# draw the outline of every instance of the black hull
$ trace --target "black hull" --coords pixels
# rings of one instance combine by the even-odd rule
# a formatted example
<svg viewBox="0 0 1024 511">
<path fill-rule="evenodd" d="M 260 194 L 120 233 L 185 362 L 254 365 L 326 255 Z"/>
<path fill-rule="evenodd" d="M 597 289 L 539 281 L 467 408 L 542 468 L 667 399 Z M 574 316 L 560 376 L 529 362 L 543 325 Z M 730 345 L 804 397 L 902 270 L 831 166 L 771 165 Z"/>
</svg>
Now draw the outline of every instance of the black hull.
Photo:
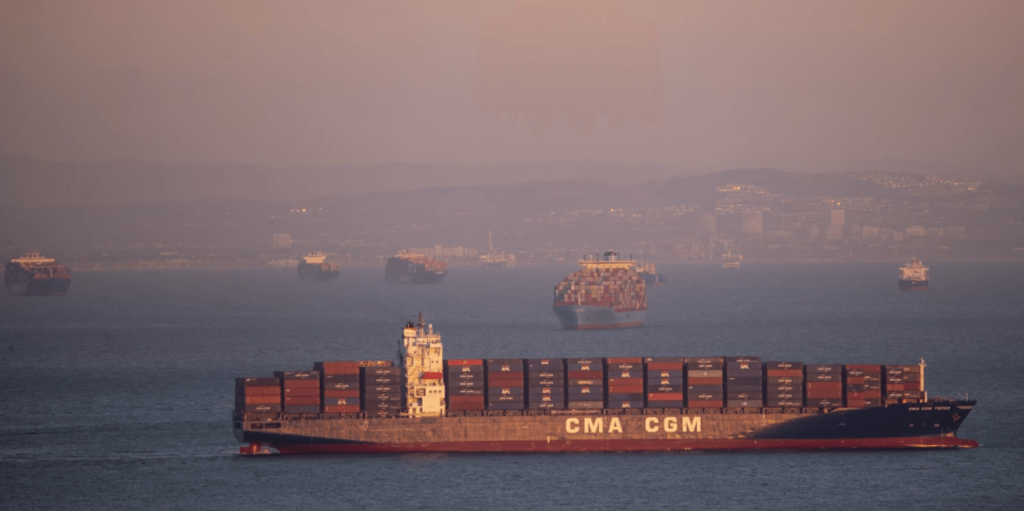
<svg viewBox="0 0 1024 511">
<path fill-rule="evenodd" d="M 926 280 L 898 280 L 900 291 L 924 291 L 928 290 L 929 282 Z"/>
<path fill-rule="evenodd" d="M 442 273 L 435 273 L 424 271 L 423 272 L 386 274 L 385 279 L 388 284 L 400 285 L 407 284 L 437 284 L 441 283 L 447 274 L 447 270 Z"/>
<path fill-rule="evenodd" d="M 65 296 L 69 290 L 71 283 L 71 278 L 51 278 L 37 279 L 39 278 L 26 281 L 9 281 L 5 282 L 5 287 L 9 294 L 13 296 Z"/>
</svg>

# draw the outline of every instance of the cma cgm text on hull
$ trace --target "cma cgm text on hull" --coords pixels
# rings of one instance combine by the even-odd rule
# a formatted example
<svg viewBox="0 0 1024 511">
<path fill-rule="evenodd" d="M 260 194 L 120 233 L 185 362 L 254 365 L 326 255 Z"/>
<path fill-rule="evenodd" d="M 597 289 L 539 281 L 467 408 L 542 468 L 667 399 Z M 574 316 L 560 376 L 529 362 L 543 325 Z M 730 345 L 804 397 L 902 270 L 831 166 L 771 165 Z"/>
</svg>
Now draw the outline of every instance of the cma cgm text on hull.
<svg viewBox="0 0 1024 511">
<path fill-rule="evenodd" d="M 274 378 L 239 378 L 236 383 L 235 434 L 238 441 L 251 444 L 242 452 L 256 452 L 268 446 L 282 453 L 651 451 L 706 449 L 887 449 L 975 447 L 977 442 L 955 436 L 975 402 L 931 399 L 924 390 L 924 365 L 805 365 L 795 362 L 762 362 L 756 357 L 631 357 L 544 359 L 443 359 L 440 335 L 421 323 L 404 328 L 400 363 L 397 367 L 386 361 L 317 362 L 314 371 L 278 372 Z"/>
</svg>

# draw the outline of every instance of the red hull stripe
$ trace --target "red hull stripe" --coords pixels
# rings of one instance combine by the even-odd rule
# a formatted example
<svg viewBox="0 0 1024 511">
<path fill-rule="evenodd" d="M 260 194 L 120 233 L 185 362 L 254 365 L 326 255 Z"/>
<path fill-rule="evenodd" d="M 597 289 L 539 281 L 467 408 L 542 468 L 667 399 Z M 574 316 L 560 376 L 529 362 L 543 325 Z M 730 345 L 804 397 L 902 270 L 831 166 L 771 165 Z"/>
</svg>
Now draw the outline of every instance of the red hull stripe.
<svg viewBox="0 0 1024 511">
<path fill-rule="evenodd" d="M 608 329 L 634 327 L 643 325 L 641 320 L 636 322 L 608 324 L 591 324 L 585 325 L 565 326 L 564 328 L 568 330 L 579 330 L 602 329 Z"/>
<path fill-rule="evenodd" d="M 734 439 L 712 440 L 621 440 L 519 441 L 424 443 L 360 443 L 311 445 L 301 444 L 269 445 L 283 454 L 312 453 L 395 453 L 418 452 L 614 452 L 639 451 L 731 450 L 877 449 L 902 449 L 971 448 L 979 446 L 976 441 L 954 437 L 925 436 L 919 437 L 846 439 Z"/>
</svg>

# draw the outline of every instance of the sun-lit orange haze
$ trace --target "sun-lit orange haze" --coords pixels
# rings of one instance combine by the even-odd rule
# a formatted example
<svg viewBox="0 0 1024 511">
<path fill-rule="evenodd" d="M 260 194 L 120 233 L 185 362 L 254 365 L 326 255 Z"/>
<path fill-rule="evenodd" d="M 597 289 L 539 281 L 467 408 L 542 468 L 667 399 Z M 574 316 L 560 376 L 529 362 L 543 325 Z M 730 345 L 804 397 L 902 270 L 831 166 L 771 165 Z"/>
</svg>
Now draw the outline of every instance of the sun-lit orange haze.
<svg viewBox="0 0 1024 511">
<path fill-rule="evenodd" d="M 401 162 L 447 164 L 556 161 L 655 162 L 681 169 L 715 169 L 752 166 L 811 171 L 847 169 L 864 160 L 916 160 L 964 169 L 1022 173 L 1024 162 L 1024 1 L 861 0 L 844 2 L 775 0 L 622 1 L 623 17 L 656 24 L 663 103 L 657 124 L 628 118 L 617 131 L 600 115 L 589 135 L 576 135 L 563 116 L 555 119 L 543 137 L 532 136 L 522 122 L 512 126 L 481 110 L 472 92 L 481 66 L 477 39 L 488 20 L 513 17 L 515 1 L 290 1 L 218 0 L 153 2 L 100 0 L 62 1 L 0 1 L 0 155 L 67 161 L 225 162 L 279 167 Z"/>
</svg>

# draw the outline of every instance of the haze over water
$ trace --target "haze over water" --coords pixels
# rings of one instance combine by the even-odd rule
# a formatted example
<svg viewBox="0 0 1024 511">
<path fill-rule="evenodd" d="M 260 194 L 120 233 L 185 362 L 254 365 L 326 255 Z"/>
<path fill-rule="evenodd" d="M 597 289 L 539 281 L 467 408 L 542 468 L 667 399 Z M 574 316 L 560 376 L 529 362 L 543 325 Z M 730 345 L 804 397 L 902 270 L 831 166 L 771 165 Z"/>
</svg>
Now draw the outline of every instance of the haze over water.
<svg viewBox="0 0 1024 511">
<path fill-rule="evenodd" d="M 0 297 L 0 509 L 268 509 L 386 509 L 575 508 L 598 509 L 833 509 L 840 505 L 869 509 L 1012 509 L 1024 495 L 1018 479 L 1024 458 L 1017 434 L 1024 419 L 1024 358 L 1020 346 L 1024 322 L 1024 265 L 949 263 L 932 265 L 932 289 L 922 293 L 898 293 L 894 266 L 887 264 L 751 264 L 730 272 L 713 265 L 658 265 L 671 284 L 649 290 L 651 307 L 644 327 L 617 331 L 563 332 L 551 311 L 552 285 L 573 270 L 572 265 L 491 270 L 456 266 L 439 286 L 386 286 L 379 270 L 344 269 L 339 282 L 298 282 L 293 270 L 76 272 L 70 296 L 59 298 Z M 231 428 L 234 377 L 311 368 L 314 360 L 394 358 L 404 321 L 421 311 L 442 335 L 446 358 L 751 355 L 818 363 L 928 363 L 926 386 L 932 396 L 956 397 L 966 392 L 979 402 L 959 434 L 980 441 L 979 449 L 944 452 L 804 452 L 290 456 L 239 457 Z"/>
</svg>

